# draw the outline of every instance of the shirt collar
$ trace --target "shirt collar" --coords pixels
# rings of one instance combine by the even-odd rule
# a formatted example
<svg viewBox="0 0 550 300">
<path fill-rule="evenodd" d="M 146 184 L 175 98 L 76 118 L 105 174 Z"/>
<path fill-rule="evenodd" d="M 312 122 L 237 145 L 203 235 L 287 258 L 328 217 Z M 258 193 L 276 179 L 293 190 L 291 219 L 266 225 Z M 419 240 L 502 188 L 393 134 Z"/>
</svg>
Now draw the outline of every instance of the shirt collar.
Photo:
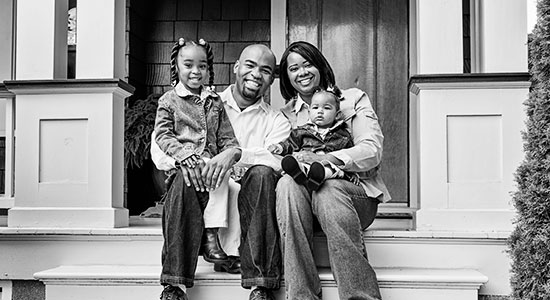
<svg viewBox="0 0 550 300">
<path fill-rule="evenodd" d="M 328 131 L 332 131 L 339 127 L 340 126 L 344 123 L 344 120 L 340 119 L 337 119 L 333 125 L 329 128 L 328 127 Z M 318 130 L 318 126 L 309 119 L 308 120 L 305 125 L 310 126 Z"/>
<path fill-rule="evenodd" d="M 195 96 L 195 94 L 190 91 L 185 87 L 181 81 L 176 84 L 175 89 L 176 94 L 180 97 L 184 98 L 190 96 Z M 201 87 L 200 99 L 204 99 L 208 97 L 217 97 L 218 95 L 213 91 L 207 88 Z"/>
<path fill-rule="evenodd" d="M 241 112 L 241 110 L 233 96 L 232 90 L 234 87 L 234 85 L 230 85 L 223 93 L 224 97 L 222 97 L 222 101 L 229 106 L 235 110 Z M 265 113 L 269 113 L 269 108 L 268 104 L 264 101 L 263 96 L 257 101 L 257 102 L 250 106 L 246 108 L 247 111 L 257 109 L 262 109 Z"/>
<path fill-rule="evenodd" d="M 307 108 L 308 110 L 309 106 L 298 94 L 296 97 L 296 100 L 294 106 L 294 111 L 297 112 L 298 112 L 305 106 L 306 110 Z"/>
</svg>

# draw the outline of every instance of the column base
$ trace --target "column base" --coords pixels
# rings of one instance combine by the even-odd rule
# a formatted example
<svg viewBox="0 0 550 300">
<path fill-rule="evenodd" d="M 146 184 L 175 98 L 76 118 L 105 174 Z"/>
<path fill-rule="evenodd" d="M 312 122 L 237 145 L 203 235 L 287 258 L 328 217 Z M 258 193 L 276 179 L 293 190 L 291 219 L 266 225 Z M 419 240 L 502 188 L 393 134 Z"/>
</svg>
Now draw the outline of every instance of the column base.
<svg viewBox="0 0 550 300">
<path fill-rule="evenodd" d="M 129 211 L 125 208 L 60 208 L 38 207 L 13 207 L 8 212 L 8 227 L 30 227 L 34 228 L 38 227 L 42 228 L 46 227 L 53 228 L 110 228 L 127 227 L 129 224 Z"/>
<path fill-rule="evenodd" d="M 487 210 L 465 209 L 420 209 L 416 214 L 416 230 L 466 231 L 513 231 L 513 225 L 512 221 L 516 211 L 508 210 Z"/>
</svg>

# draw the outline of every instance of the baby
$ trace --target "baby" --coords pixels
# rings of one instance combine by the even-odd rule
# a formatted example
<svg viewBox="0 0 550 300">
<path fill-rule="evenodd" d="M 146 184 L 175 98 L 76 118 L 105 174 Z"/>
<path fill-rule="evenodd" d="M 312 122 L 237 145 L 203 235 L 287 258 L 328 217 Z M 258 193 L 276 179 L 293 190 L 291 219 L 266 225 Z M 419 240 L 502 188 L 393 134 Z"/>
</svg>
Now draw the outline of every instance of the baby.
<svg viewBox="0 0 550 300">
<path fill-rule="evenodd" d="M 271 145 L 267 148 L 271 153 L 281 155 L 287 155 L 281 160 L 282 168 L 288 175 L 292 176 L 297 183 L 307 186 L 312 191 L 318 190 L 326 179 L 335 178 L 345 178 L 351 181 L 355 184 L 359 184 L 359 179 L 356 174 L 350 173 L 345 173 L 339 167 L 327 160 L 318 162 L 314 162 L 309 165 L 305 163 L 301 163 L 290 154 L 301 151 L 310 151 L 317 154 L 324 154 L 353 146 L 353 140 L 351 135 L 346 128 L 346 124 L 341 118 L 340 108 L 341 92 L 337 86 L 330 87 L 325 90 L 319 89 L 314 92 L 309 109 L 309 121 L 304 125 L 293 129 L 288 139 L 280 143 Z"/>
</svg>

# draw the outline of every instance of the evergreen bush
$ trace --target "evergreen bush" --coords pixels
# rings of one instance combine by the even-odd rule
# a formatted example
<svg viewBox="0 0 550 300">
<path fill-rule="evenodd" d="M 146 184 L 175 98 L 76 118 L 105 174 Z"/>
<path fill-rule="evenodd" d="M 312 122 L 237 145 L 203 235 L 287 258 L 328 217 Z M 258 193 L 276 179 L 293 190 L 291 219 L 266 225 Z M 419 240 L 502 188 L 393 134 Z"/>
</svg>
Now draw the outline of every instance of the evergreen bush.
<svg viewBox="0 0 550 300">
<path fill-rule="evenodd" d="M 525 103 L 527 116 L 526 129 L 523 133 L 525 159 L 516 171 L 515 178 L 519 189 L 513 194 L 513 201 L 517 211 L 514 230 L 509 240 L 509 251 L 512 261 L 512 275 L 511 279 L 512 295 L 513 299 L 550 299 L 550 0 L 539 0 L 537 5 L 538 13 L 538 20 L 529 42 L 529 67 L 531 75 L 531 87 L 528 99 Z"/>
</svg>

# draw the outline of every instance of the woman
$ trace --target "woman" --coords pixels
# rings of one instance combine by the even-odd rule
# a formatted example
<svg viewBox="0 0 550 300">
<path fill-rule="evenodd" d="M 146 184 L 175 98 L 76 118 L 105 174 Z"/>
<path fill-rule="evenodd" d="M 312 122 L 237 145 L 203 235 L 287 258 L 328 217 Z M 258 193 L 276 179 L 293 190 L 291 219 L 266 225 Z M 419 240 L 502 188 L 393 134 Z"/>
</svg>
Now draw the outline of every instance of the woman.
<svg viewBox="0 0 550 300">
<path fill-rule="evenodd" d="M 361 185 L 355 185 L 346 179 L 332 179 L 325 182 L 320 189 L 311 193 L 303 186 L 298 184 L 287 174 L 279 180 L 277 187 L 277 214 L 284 256 L 285 284 L 287 299 L 321 299 L 321 286 L 313 255 L 312 242 L 315 218 L 318 221 L 327 238 L 331 269 L 337 282 L 340 299 L 381 299 L 375 272 L 369 263 L 360 232 L 372 223 L 376 215 L 378 203 L 390 200 L 389 194 L 377 171 L 381 160 L 383 137 L 377 118 L 366 93 L 355 88 L 342 91 L 344 98 L 340 104 L 344 119 L 352 133 L 354 144 L 352 148 L 344 149 L 320 155 L 309 152 L 301 152 L 294 154 L 297 160 L 306 163 L 327 160 L 339 166 L 345 171 L 360 173 Z M 280 86 L 283 97 L 289 102 L 282 110 L 292 123 L 293 128 L 305 124 L 308 120 L 308 106 L 314 91 L 320 87 L 325 89 L 335 84 L 334 73 L 327 60 L 316 47 L 306 42 L 300 41 L 291 44 L 284 52 L 280 64 Z M 310 247 L 302 247 L 308 243 Z"/>
</svg>

